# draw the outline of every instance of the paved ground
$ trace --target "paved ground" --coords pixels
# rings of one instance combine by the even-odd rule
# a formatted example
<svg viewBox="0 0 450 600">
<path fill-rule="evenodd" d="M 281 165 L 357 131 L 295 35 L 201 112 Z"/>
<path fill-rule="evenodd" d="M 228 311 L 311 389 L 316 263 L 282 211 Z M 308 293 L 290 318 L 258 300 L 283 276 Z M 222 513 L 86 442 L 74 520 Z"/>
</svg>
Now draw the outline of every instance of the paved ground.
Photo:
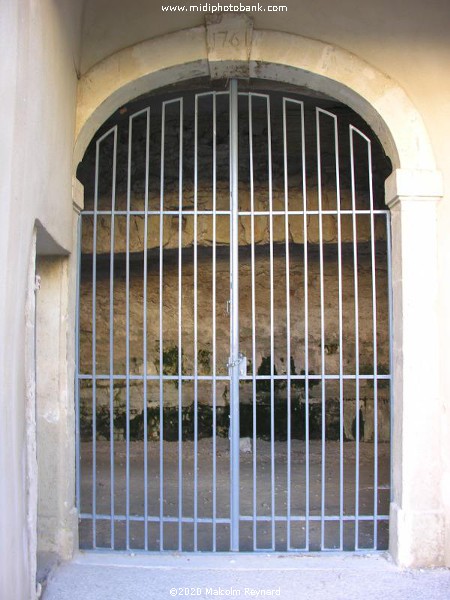
<svg viewBox="0 0 450 600">
<path fill-rule="evenodd" d="M 320 556 L 315 554 L 306 556 L 226 554 L 212 556 L 194 555 L 131 555 L 116 553 L 82 553 L 72 562 L 61 566 L 53 573 L 43 596 L 44 600 L 167 600 L 174 597 L 187 596 L 204 599 L 218 597 L 265 598 L 269 597 L 302 600 L 448 600 L 450 596 L 450 570 L 443 569 L 421 570 L 400 570 L 384 555 L 329 554 Z"/>
</svg>

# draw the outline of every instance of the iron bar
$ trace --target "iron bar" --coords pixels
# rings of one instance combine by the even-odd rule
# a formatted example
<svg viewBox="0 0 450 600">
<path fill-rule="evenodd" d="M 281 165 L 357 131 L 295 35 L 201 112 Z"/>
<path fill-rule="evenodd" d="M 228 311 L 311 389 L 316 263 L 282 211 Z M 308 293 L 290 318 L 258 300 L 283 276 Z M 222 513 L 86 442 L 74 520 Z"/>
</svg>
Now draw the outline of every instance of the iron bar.
<svg viewBox="0 0 450 600">
<path fill-rule="evenodd" d="M 356 211 L 356 190 L 355 175 L 354 152 L 353 136 L 350 134 L 350 154 L 351 176 L 351 188 L 353 215 L 352 216 L 354 271 L 354 308 L 355 330 L 355 383 L 356 387 L 355 394 L 355 510 L 355 530 L 354 534 L 355 544 L 355 549 L 359 549 L 359 524 L 358 520 L 359 512 L 359 464 L 360 460 L 359 456 L 360 422 L 360 397 L 359 374 L 359 301 L 358 274 L 358 255 Z"/>
<path fill-rule="evenodd" d="M 179 205 L 178 224 L 178 357 L 178 375 L 177 379 L 178 391 L 178 516 L 179 520 L 178 527 L 178 550 L 182 552 L 183 546 L 183 530 L 182 526 L 183 504 L 183 399 L 183 382 L 182 378 L 183 366 L 182 327 L 182 269 L 183 263 L 182 259 L 183 241 L 183 163 L 184 110 L 183 98 L 180 98 L 179 132 L 179 159 L 178 182 Z"/>
<path fill-rule="evenodd" d="M 198 551 L 198 245 L 197 241 L 198 235 L 198 217 L 197 213 L 198 205 L 198 95 L 195 96 L 194 131 L 194 234 L 193 249 L 194 253 L 193 257 L 194 265 L 194 361 L 194 551 Z"/>
<path fill-rule="evenodd" d="M 271 422 L 270 426 L 271 436 L 271 514 L 272 518 L 271 525 L 271 549 L 275 550 L 275 403 L 274 372 L 274 302 L 274 249 L 273 216 L 272 164 L 271 125 L 270 98 L 266 95 L 267 119 L 267 133 L 268 175 L 269 197 L 269 253 L 270 267 L 269 271 L 270 285 L 270 367 L 271 380 L 270 382 L 271 390 Z"/>
<path fill-rule="evenodd" d="M 238 251 L 239 245 L 239 229 L 238 212 L 239 208 L 238 195 L 238 94 L 237 81 L 233 79 L 230 82 L 230 185 L 231 214 L 231 263 L 230 284 L 231 306 L 231 338 L 230 357 L 232 366 L 229 367 L 231 380 L 230 391 L 231 463 L 231 542 L 230 547 L 231 551 L 239 551 L 239 526 L 240 504 L 239 498 L 240 478 L 239 400 L 239 289 L 238 285 L 239 263 Z"/>
<path fill-rule="evenodd" d="M 376 267 L 375 244 L 375 232 L 373 208 L 373 188 L 371 143 L 369 138 L 350 124 L 350 128 L 352 135 L 355 133 L 365 141 L 367 148 L 368 190 L 369 194 L 370 216 L 371 271 L 372 293 L 372 327 L 373 339 L 372 343 L 373 349 L 373 383 L 374 405 L 373 407 L 374 415 L 374 481 L 373 485 L 374 491 L 374 519 L 373 542 L 373 548 L 377 550 L 377 535 L 378 535 L 376 518 L 378 510 L 378 383 L 377 378 L 378 366 L 377 333 L 377 310 L 376 287 Z"/>
<path fill-rule="evenodd" d="M 302 381 L 308 379 L 321 381 L 323 376 L 310 373 L 308 376 L 304 375 L 295 375 L 291 374 L 291 380 Z M 159 381 L 159 375 L 136 375 L 130 374 L 130 381 L 152 380 Z M 328 373 L 324 375 L 325 380 L 340 380 L 340 373 L 333 374 Z M 374 374 L 359 374 L 358 380 L 374 380 Z M 375 377 L 379 380 L 392 380 L 391 374 L 382 374 L 378 373 Z M 178 375 L 164 375 L 162 379 L 165 381 L 178 381 Z M 92 374 L 79 374 L 79 380 L 93 380 Z M 96 380 L 108 380 L 111 378 L 106 374 L 98 374 L 94 376 Z M 198 381 L 212 381 L 214 377 L 210 376 L 198 375 Z M 356 375 L 343 373 L 342 378 L 345 380 L 356 380 Z M 216 375 L 217 381 L 230 381 L 230 377 L 225 375 Z M 271 380 L 270 375 L 255 375 L 256 380 Z M 183 375 L 181 378 L 182 381 L 194 381 L 194 375 Z M 117 374 L 113 376 L 113 380 L 126 380 L 126 375 Z M 273 375 L 274 381 L 287 379 L 285 375 Z M 252 375 L 239 377 L 242 379 L 252 381 Z"/>
<path fill-rule="evenodd" d="M 321 375 L 322 379 L 321 384 L 321 403 L 322 407 L 321 422 L 322 429 L 321 434 L 322 447 L 321 454 L 321 514 L 322 518 L 321 525 L 321 550 L 325 550 L 325 519 L 324 521 L 326 506 L 326 400 L 325 371 L 325 326 L 324 303 L 324 268 L 323 245 L 322 193 L 322 176 L 320 126 L 320 115 L 323 111 L 317 108 L 316 113 L 317 160 L 318 194 L 319 247 L 319 269 L 320 291 L 320 329 Z"/>
<path fill-rule="evenodd" d="M 343 525 L 344 509 L 344 369 L 343 346 L 343 311 L 342 252 L 342 233 L 341 210 L 340 182 L 339 147 L 337 118 L 334 116 L 335 156 L 336 184 L 336 199 L 338 215 L 337 214 L 338 257 L 338 333 L 339 355 L 339 439 L 340 446 L 339 451 L 339 514 L 340 518 L 339 525 L 339 550 L 343 550 L 344 544 L 344 529 Z"/>
<path fill-rule="evenodd" d="M 305 522 L 307 516 L 299 515 L 292 515 L 290 520 L 298 522 Z M 325 520 L 331 522 L 337 522 L 341 519 L 339 515 L 326 515 Z M 358 518 L 359 521 L 368 522 L 373 521 L 373 515 L 360 515 Z M 95 516 L 99 520 L 110 521 L 110 515 L 100 513 Z M 178 523 L 178 517 L 165 516 L 163 522 Z M 93 516 L 91 513 L 80 513 L 79 518 L 83 520 L 91 520 Z M 253 521 L 253 515 L 240 515 L 240 521 L 247 522 Z M 230 518 L 223 518 L 217 517 L 217 524 L 231 524 Z M 260 522 L 271 522 L 272 516 L 263 516 L 261 515 L 256 518 Z M 213 518 L 199 517 L 197 522 L 202 523 L 211 524 Z M 310 515 L 308 519 L 316 522 L 320 522 L 322 518 L 320 515 Z M 286 522 L 287 517 L 283 515 L 278 515 L 274 518 L 276 522 Z M 139 515 L 130 515 L 130 521 L 143 521 L 143 517 Z M 355 515 L 344 515 L 343 520 L 347 522 L 351 522 L 355 520 Z M 159 523 L 160 517 L 157 515 L 148 517 L 149 522 Z M 115 514 L 115 521 L 126 521 L 126 515 Z M 385 521 L 389 520 L 389 515 L 377 515 L 377 521 Z M 183 517 L 183 523 L 194 523 L 194 517 Z M 264 549 L 258 549 L 261 551 L 267 551 Z M 298 550 L 293 551 L 298 552 Z"/>
<path fill-rule="evenodd" d="M 212 126 L 213 164 L 212 178 L 213 192 L 213 232 L 212 281 L 212 384 L 212 407 L 213 413 L 212 430 L 212 459 L 213 463 L 212 472 L 212 491 L 213 495 L 212 502 L 212 549 L 214 553 L 217 549 L 217 446 L 216 442 L 217 428 L 217 376 L 216 319 L 216 305 L 217 301 L 216 278 L 216 269 L 217 265 L 216 248 L 217 206 L 217 115 L 216 94 L 214 91 L 212 96 L 213 104 Z"/>
<path fill-rule="evenodd" d="M 286 286 L 286 368 L 287 384 L 286 388 L 287 408 L 287 500 L 286 504 L 287 518 L 286 542 L 288 551 L 291 547 L 291 433 L 292 429 L 291 418 L 291 331 L 290 308 L 290 270 L 289 237 L 289 180 L 287 146 L 287 133 L 286 110 L 287 99 L 283 98 L 282 112 L 283 126 L 283 156 L 284 178 L 285 227 L 285 256 Z"/>
<path fill-rule="evenodd" d="M 147 349 L 147 295 L 148 277 L 147 273 L 148 261 L 147 251 L 148 241 L 148 214 L 149 192 L 149 167 L 150 145 L 150 108 L 145 109 L 146 119 L 146 136 L 145 159 L 145 180 L 144 203 L 145 208 L 144 223 L 144 243 L 143 266 L 143 364 L 146 376 L 148 371 L 147 360 L 148 362 Z M 145 378 L 143 382 L 143 414 L 144 436 L 144 538 L 144 550 L 148 550 L 148 416 L 147 379 Z"/>
<path fill-rule="evenodd" d="M 163 266 L 164 214 L 163 216 L 164 203 L 165 175 L 164 171 L 165 161 L 165 139 L 166 107 L 167 103 L 163 102 L 162 108 L 161 127 L 161 152 L 160 175 L 160 205 L 159 228 L 159 443 L 159 502 L 160 518 L 159 539 L 160 551 L 164 550 L 164 454 L 164 393 L 163 376 L 164 372 L 163 351 Z"/>
<path fill-rule="evenodd" d="M 130 216 L 129 212 L 131 208 L 131 178 L 132 156 L 133 130 L 133 114 L 129 117 L 128 140 L 127 188 L 126 247 L 125 275 L 126 279 L 125 300 L 125 314 L 126 356 L 125 360 L 126 378 L 126 429 L 125 433 L 126 439 L 126 513 L 127 517 L 126 522 L 126 549 L 129 550 L 130 546 L 130 523 L 129 519 L 130 513 L 130 377 L 130 293 Z"/>
<path fill-rule="evenodd" d="M 97 261 L 97 214 L 96 210 L 98 206 L 99 168 L 100 146 L 102 140 L 100 138 L 96 143 L 95 177 L 94 202 L 93 243 L 92 278 L 92 376 L 94 383 L 96 380 L 96 287 L 97 271 L 96 273 Z M 92 524 L 92 529 L 93 549 L 97 547 L 96 538 L 96 470 L 97 466 L 96 451 L 96 412 L 97 408 L 96 395 L 96 382 L 92 388 L 92 511 L 93 515 Z"/>
<path fill-rule="evenodd" d="M 114 513 L 115 499 L 115 474 L 114 451 L 114 392 L 112 376 L 114 372 L 114 271 L 115 223 L 114 212 L 116 196 L 116 178 L 117 156 L 117 126 L 115 126 L 113 133 L 113 158 L 112 181 L 111 204 L 112 208 L 111 227 L 110 270 L 109 320 L 109 357 L 110 385 L 109 389 L 110 395 L 110 469 L 111 473 L 110 498 L 111 520 L 111 548 L 114 549 L 115 541 Z"/>
<path fill-rule="evenodd" d="M 310 543 L 310 463 L 309 440 L 310 435 L 309 426 L 309 300 L 308 293 L 309 277 L 308 254 L 307 188 L 306 183 L 306 153 L 305 130 L 304 107 L 302 104 L 301 116 L 302 122 L 302 184 L 303 206 L 303 231 L 304 253 L 304 339 L 305 348 L 304 352 L 305 376 L 305 478 L 306 482 L 305 489 L 305 549 L 309 551 Z"/>
<path fill-rule="evenodd" d="M 257 413 L 256 366 L 256 303 L 255 258 L 255 222 L 254 199 L 254 170 L 253 147 L 253 116 L 252 95 L 248 94 L 248 101 L 249 123 L 249 164 L 250 186 L 251 252 L 251 312 L 252 328 L 252 373 L 251 377 L 252 385 L 252 415 L 253 437 L 252 474 L 252 489 L 253 523 L 252 527 L 253 539 L 253 550 L 257 550 Z"/>
<path fill-rule="evenodd" d="M 351 215 L 355 214 L 360 215 L 371 215 L 370 209 L 356 209 L 355 211 L 348 209 L 342 209 L 339 211 L 332 209 L 323 209 L 320 214 L 325 215 Z M 130 210 L 129 214 L 138 216 L 147 214 L 158 216 L 162 214 L 170 216 L 178 216 L 179 210 L 168 210 L 160 211 Z M 273 210 L 272 212 L 268 211 L 253 211 L 254 216 L 270 216 L 271 213 L 274 216 L 285 216 L 286 210 Z M 311 209 L 307 210 L 287 210 L 288 215 L 318 215 L 320 211 Z M 389 210 L 379 209 L 375 209 L 372 211 L 374 215 L 390 214 Z M 196 215 L 211 215 L 213 211 L 198 209 Z M 228 210 L 216 210 L 216 215 L 223 215 L 228 216 L 232 213 Z M 238 210 L 239 216 L 252 216 L 252 211 L 246 211 Z M 97 211 L 97 215 L 111 215 L 112 211 L 106 210 Z M 113 213 L 117 216 L 126 216 L 128 212 L 117 210 Z M 90 216 L 94 214 L 94 211 L 85 210 L 82 215 Z M 188 210 L 183 210 L 183 215 L 194 215 L 194 211 Z"/>
</svg>

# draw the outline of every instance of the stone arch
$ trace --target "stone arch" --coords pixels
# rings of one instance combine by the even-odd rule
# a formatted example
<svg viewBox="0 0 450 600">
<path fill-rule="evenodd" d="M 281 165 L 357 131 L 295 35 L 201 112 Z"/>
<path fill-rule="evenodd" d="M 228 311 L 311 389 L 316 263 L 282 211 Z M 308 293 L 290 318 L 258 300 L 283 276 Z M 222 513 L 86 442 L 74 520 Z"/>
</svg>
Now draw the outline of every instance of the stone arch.
<svg viewBox="0 0 450 600">
<path fill-rule="evenodd" d="M 393 168 L 435 170 L 435 163 L 430 143 L 421 117 L 404 91 L 397 83 L 361 59 L 345 50 L 319 41 L 284 33 L 256 30 L 253 34 L 248 66 L 250 77 L 275 80 L 306 87 L 325 93 L 350 106 L 364 118 L 378 136 L 393 164 Z M 82 77 L 79 84 L 76 127 L 75 165 L 81 159 L 90 140 L 97 129 L 115 110 L 128 101 L 152 89 L 200 76 L 208 76 L 210 72 L 205 27 L 197 27 L 145 41 L 120 51 L 98 63 Z M 239 64 L 224 48 L 220 57 L 232 69 Z"/>
<path fill-rule="evenodd" d="M 438 381 L 439 368 L 432 351 L 424 356 L 423 348 L 437 348 L 439 341 L 439 328 L 435 309 L 438 288 L 436 238 L 436 201 L 443 196 L 441 177 L 436 168 L 432 148 L 421 116 L 403 89 L 393 80 L 353 54 L 323 42 L 285 33 L 254 30 L 246 68 L 250 77 L 294 84 L 327 94 L 346 104 L 364 118 L 379 138 L 392 162 L 393 172 L 386 182 L 386 202 L 392 209 L 393 313 L 394 317 L 393 364 L 394 378 L 393 437 L 393 495 L 391 504 L 390 549 L 396 561 L 403 566 L 427 566 L 443 564 L 443 528 L 444 516 L 440 491 L 440 466 L 437 459 L 432 465 L 426 460 L 430 449 L 439 445 L 437 426 L 439 415 Z M 125 103 L 148 91 L 170 84 L 211 74 L 207 42 L 207 28 L 202 26 L 151 39 L 122 50 L 100 62 L 84 75 L 79 82 L 74 155 L 74 171 L 96 131 L 112 113 Z M 242 60 L 238 62 L 232 48 L 224 48 L 213 60 L 225 63 L 230 74 L 242 67 Z M 416 238 L 419 230 L 421 235 L 419 245 Z"/>
</svg>

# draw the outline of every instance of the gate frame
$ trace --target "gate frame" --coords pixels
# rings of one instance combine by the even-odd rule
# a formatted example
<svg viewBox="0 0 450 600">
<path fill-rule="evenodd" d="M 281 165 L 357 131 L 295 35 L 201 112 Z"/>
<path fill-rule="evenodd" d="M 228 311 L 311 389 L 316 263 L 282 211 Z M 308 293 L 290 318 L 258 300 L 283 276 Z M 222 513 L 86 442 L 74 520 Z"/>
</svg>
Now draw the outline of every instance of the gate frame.
<svg viewBox="0 0 450 600">
<path fill-rule="evenodd" d="M 444 565 L 444 514 L 441 488 L 440 431 L 435 428 L 440 419 L 438 346 L 439 328 L 437 312 L 438 274 L 437 249 L 437 204 L 443 194 L 441 173 L 437 171 L 431 146 L 422 118 L 402 88 L 395 82 L 358 57 L 342 49 L 323 42 L 285 33 L 254 30 L 245 67 L 250 77 L 287 83 L 309 88 L 333 97 L 351 107 L 371 126 L 392 162 L 393 172 L 385 183 L 385 201 L 391 210 L 393 322 L 393 365 L 392 498 L 390 510 L 389 550 L 396 562 L 405 567 Z M 74 174 L 90 141 L 101 124 L 124 104 L 142 94 L 170 84 L 210 75 L 212 65 L 222 64 L 229 76 L 242 71 L 243 61 L 237 59 L 233 47 L 224 47 L 215 53 L 213 64 L 209 62 L 206 27 L 197 27 L 142 42 L 118 52 L 102 61 L 81 77 L 79 82 L 73 170 Z M 79 185 L 75 185 L 77 198 L 74 220 L 81 206 Z M 68 480 L 73 481 L 75 473 L 67 473 Z"/>
</svg>

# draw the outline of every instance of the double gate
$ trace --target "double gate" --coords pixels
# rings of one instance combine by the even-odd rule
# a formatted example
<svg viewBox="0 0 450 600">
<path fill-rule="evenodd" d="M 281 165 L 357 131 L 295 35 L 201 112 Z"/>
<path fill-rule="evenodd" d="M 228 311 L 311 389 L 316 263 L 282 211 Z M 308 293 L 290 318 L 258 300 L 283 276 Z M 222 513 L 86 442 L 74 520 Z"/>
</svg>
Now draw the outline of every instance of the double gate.
<svg viewBox="0 0 450 600">
<path fill-rule="evenodd" d="M 155 100 L 129 114 L 126 107 L 98 135 L 87 152 L 79 174 L 87 191 L 79 228 L 80 248 L 77 319 L 77 494 L 81 546 L 93 548 L 194 551 L 241 550 L 290 551 L 383 548 L 388 541 L 391 325 L 389 213 L 383 205 L 383 183 L 388 167 L 378 142 L 358 116 L 333 103 L 277 93 L 241 92 L 233 79 L 227 91 L 183 94 Z"/>
</svg>

